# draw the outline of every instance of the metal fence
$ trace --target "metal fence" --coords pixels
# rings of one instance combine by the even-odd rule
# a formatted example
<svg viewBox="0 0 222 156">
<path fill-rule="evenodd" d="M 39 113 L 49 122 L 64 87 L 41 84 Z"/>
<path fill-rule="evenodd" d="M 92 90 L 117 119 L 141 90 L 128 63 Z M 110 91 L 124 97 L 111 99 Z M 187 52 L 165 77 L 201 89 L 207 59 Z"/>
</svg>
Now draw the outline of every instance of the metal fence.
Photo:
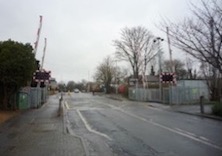
<svg viewBox="0 0 222 156">
<path fill-rule="evenodd" d="M 48 95 L 48 91 L 46 87 L 42 88 L 36 87 L 28 87 L 24 88 L 20 91 L 19 92 L 17 98 L 18 96 L 17 103 L 19 109 L 38 108 L 41 107 L 42 104 L 46 103 Z"/>
<path fill-rule="evenodd" d="M 209 93 L 207 88 L 203 87 L 172 87 L 170 91 L 170 100 L 169 102 L 173 104 L 189 104 L 198 103 L 200 99 L 200 96 L 204 96 L 205 100 L 208 101 L 209 99 Z"/>
<path fill-rule="evenodd" d="M 204 96 L 204 97 L 206 101 L 209 100 L 209 96 L 208 89 L 205 87 L 193 87 L 175 86 L 170 86 L 172 87 L 159 89 L 160 88 L 154 89 L 149 89 L 139 88 L 133 87 L 129 88 L 129 99 L 139 101 L 145 101 L 160 102 L 168 104 L 189 104 L 198 103 L 200 98 L 200 96 Z"/>
</svg>

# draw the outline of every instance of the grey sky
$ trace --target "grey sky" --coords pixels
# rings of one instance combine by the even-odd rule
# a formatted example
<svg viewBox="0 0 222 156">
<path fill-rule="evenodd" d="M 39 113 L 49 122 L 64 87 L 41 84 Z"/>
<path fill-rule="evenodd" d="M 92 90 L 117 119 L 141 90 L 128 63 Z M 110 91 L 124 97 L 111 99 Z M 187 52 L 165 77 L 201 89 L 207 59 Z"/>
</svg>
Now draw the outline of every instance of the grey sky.
<svg viewBox="0 0 222 156">
<path fill-rule="evenodd" d="M 82 79 L 90 79 L 96 67 L 102 59 L 108 55 L 113 55 L 115 49 L 112 45 L 112 41 L 119 38 L 120 30 L 125 27 L 137 26 L 141 25 L 152 31 L 154 35 L 166 38 L 165 34 L 159 31 L 154 25 L 157 24 L 161 21 L 161 17 L 166 17 L 175 21 L 181 19 L 189 14 L 189 4 L 188 0 L 77 0 L 40 0 L 36 1 L 32 0 L 0 0 L 0 40 L 6 40 L 10 38 L 15 41 L 34 43 L 36 38 L 36 33 L 39 23 L 39 15 L 43 15 L 43 24 L 40 41 L 36 57 L 40 60 L 42 56 L 44 37 L 48 39 L 44 68 L 52 71 L 52 76 L 56 78 L 59 81 L 66 81 L 70 80 L 79 81 Z M 164 49 L 167 57 L 168 50 Z M 178 58 L 181 54 L 172 54 L 177 56 Z"/>
</svg>

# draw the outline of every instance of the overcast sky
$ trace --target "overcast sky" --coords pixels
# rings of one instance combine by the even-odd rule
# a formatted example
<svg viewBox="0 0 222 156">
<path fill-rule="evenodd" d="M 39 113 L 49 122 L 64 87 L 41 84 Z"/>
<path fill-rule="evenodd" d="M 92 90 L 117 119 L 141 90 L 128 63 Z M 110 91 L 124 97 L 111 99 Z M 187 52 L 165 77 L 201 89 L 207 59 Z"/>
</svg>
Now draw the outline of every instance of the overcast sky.
<svg viewBox="0 0 222 156">
<path fill-rule="evenodd" d="M 43 54 L 44 38 L 46 37 L 48 41 L 44 65 L 44 69 L 51 70 L 52 74 L 58 81 L 62 80 L 66 82 L 70 80 L 77 82 L 83 79 L 91 79 L 96 67 L 106 56 L 114 54 L 115 50 L 112 40 L 119 39 L 121 29 L 125 27 L 139 26 L 143 26 L 152 31 L 154 35 L 166 38 L 166 35 L 159 31 L 156 26 L 164 16 L 174 21 L 178 21 L 184 17 L 189 15 L 189 0 L 77 0 L 5 0 L 0 0 L 0 39 L 1 41 L 10 39 L 25 43 L 29 41 L 33 46 L 36 39 L 36 34 L 39 23 L 39 15 L 43 15 L 43 22 L 40 40 L 36 58 L 40 60 Z M 179 57 L 183 54 L 176 52 L 173 48 L 173 57 Z M 167 58 L 168 50 L 165 47 L 164 52 Z M 167 44 L 165 41 L 163 46 Z"/>
</svg>

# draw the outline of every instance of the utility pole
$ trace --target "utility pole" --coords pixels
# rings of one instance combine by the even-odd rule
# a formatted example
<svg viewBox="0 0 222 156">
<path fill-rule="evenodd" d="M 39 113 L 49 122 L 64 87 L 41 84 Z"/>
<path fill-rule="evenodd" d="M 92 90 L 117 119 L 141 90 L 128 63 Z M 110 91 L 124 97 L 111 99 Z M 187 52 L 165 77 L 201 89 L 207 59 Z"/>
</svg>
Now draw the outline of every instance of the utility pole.
<svg viewBox="0 0 222 156">
<path fill-rule="evenodd" d="M 33 49 L 34 56 L 36 56 L 38 45 L 41 32 L 42 24 L 42 18 L 43 18 L 40 14 L 40 17 L 39 28 L 38 28 L 36 42 L 34 44 L 34 51 Z"/>
<path fill-rule="evenodd" d="M 118 86 L 117 73 L 117 60 L 115 60 L 116 69 L 115 70 L 115 76 L 116 90 L 116 94 L 118 94 Z"/>
<path fill-rule="evenodd" d="M 145 102 L 147 100 L 146 93 L 146 84 L 147 84 L 146 80 L 147 82 L 146 77 L 146 67 L 147 63 L 146 65 L 147 60 L 147 56 L 145 53 L 144 62 L 144 71 L 142 72 L 143 80 L 143 90 L 144 96 L 143 94 L 144 100 Z"/>
</svg>

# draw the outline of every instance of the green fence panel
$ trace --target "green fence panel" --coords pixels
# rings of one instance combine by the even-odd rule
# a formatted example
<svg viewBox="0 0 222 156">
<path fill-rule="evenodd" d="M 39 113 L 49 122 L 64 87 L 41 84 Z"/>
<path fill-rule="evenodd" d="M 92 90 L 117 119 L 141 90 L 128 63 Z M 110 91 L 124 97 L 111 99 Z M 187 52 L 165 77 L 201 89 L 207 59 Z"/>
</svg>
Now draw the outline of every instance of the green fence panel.
<svg viewBox="0 0 222 156">
<path fill-rule="evenodd" d="M 28 95 L 29 94 L 25 93 L 20 92 L 18 96 L 18 107 L 21 111 L 23 109 L 28 109 L 29 108 L 29 104 Z"/>
</svg>

